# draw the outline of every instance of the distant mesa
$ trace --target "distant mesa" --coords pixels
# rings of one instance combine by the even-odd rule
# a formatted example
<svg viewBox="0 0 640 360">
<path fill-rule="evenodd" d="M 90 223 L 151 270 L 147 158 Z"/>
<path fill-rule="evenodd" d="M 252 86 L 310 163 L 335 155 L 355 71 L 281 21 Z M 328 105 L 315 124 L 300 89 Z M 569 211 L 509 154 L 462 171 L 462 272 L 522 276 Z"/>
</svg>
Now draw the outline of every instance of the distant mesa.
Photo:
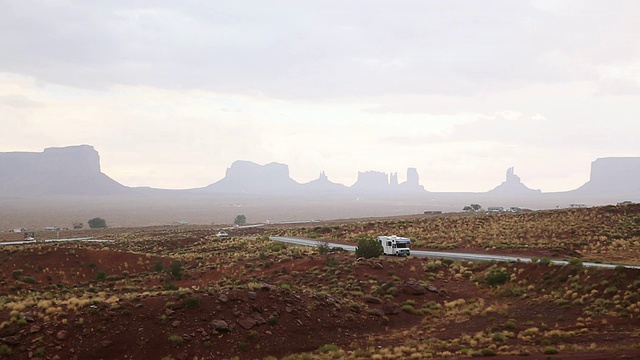
<svg viewBox="0 0 640 360">
<path fill-rule="evenodd" d="M 591 163 L 591 167 L 590 180 L 582 186 L 574 191 L 579 194 L 596 195 L 610 194 L 613 195 L 619 195 L 640 196 L 640 157 L 610 157 L 606 158 L 599 158 Z"/>
<path fill-rule="evenodd" d="M 288 165 L 279 163 L 271 163 L 264 165 L 260 165 L 249 161 L 237 160 L 227 170 L 224 178 L 204 188 L 209 191 L 223 193 L 239 193 L 254 194 L 277 195 L 294 194 L 299 192 L 301 185 L 290 178 Z"/>
<path fill-rule="evenodd" d="M 55 195 L 110 195 L 124 193 L 129 189 L 102 173 L 100 169 L 100 159 L 98 153 L 92 146 L 86 145 L 47 148 L 42 152 L 8 152 L 0 153 L 0 196 L 32 196 Z"/>
<path fill-rule="evenodd" d="M 528 195 L 541 194 L 541 190 L 537 189 L 532 189 L 528 188 L 514 172 L 514 167 L 507 168 L 506 176 L 506 180 L 494 189 L 489 191 L 488 193 L 493 195 L 510 196 L 517 196 Z"/>
<path fill-rule="evenodd" d="M 101 172 L 99 154 L 90 144 L 77 146 L 45 148 L 43 152 L 0 152 L 0 197 L 9 198 L 76 195 L 85 197 L 96 195 L 156 196 L 181 194 L 184 190 L 173 190 L 126 187 Z M 188 193 L 239 194 L 275 196 L 345 198 L 365 196 L 369 198 L 379 197 L 387 199 L 394 196 L 415 197 L 429 193 L 421 184 L 416 168 L 407 169 L 406 182 L 399 183 L 398 174 L 373 171 L 358 172 L 357 181 L 350 187 L 331 181 L 323 171 L 317 179 L 301 185 L 291 178 L 288 165 L 274 162 L 262 166 L 247 160 L 234 161 L 226 171 L 224 178 L 203 188 L 188 190 Z M 598 159 L 592 162 L 590 179 L 580 188 L 560 193 L 549 193 L 581 203 L 586 199 L 605 199 L 609 201 L 638 200 L 640 196 L 640 157 L 610 157 Z M 483 194 L 487 196 L 533 198 L 542 192 L 528 188 L 514 172 L 514 167 L 507 170 L 505 181 L 495 188 Z M 442 193 L 443 196 L 469 196 L 470 193 Z"/>
<path fill-rule="evenodd" d="M 358 172 L 358 177 L 356 182 L 350 188 L 356 192 L 363 193 L 422 193 L 426 192 L 423 186 L 419 184 L 419 177 L 416 168 L 409 168 L 407 171 L 407 181 L 402 183 L 398 183 L 398 177 L 397 173 L 388 174 L 383 172 L 374 171 Z"/>
</svg>

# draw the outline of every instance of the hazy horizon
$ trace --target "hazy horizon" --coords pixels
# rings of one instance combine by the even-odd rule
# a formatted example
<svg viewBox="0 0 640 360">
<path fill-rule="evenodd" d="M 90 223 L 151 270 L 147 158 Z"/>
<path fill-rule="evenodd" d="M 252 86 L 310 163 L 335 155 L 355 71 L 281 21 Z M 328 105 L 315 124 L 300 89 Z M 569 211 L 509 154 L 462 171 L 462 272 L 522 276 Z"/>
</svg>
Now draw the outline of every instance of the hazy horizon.
<svg viewBox="0 0 640 360">
<path fill-rule="evenodd" d="M 406 168 L 416 167 L 422 185 L 431 192 L 488 191 L 503 182 L 506 169 L 512 166 L 527 187 L 548 192 L 574 190 L 589 180 L 590 163 L 598 158 L 640 156 L 637 146 L 640 106 L 640 4 L 633 1 L 594 2 L 537 0 L 525 1 L 351 1 L 343 2 L 256 1 L 159 3 L 147 0 L 101 3 L 9 0 L 0 3 L 0 90 L 0 152 L 18 151 L 41 152 L 44 148 L 89 144 L 99 152 L 103 172 L 123 185 L 173 189 L 201 188 L 223 178 L 227 168 L 237 159 L 263 164 L 274 162 L 288 164 L 291 178 L 300 183 L 312 182 L 323 170 L 331 181 L 349 186 L 356 182 L 357 171 L 397 172 L 399 181 L 406 181 Z"/>
</svg>

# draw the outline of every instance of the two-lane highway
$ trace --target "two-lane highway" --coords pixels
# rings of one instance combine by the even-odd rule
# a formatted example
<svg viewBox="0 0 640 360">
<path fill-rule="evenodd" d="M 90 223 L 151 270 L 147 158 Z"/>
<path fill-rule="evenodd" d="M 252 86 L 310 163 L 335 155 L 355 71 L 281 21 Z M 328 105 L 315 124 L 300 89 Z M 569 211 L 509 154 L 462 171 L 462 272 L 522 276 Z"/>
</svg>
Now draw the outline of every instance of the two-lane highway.
<svg viewBox="0 0 640 360">
<path fill-rule="evenodd" d="M 457 260 L 482 261 L 521 262 L 531 262 L 531 257 L 519 257 L 498 255 L 471 253 L 458 253 L 450 252 L 428 251 L 415 250 L 411 249 L 411 256 L 420 257 L 447 258 Z M 350 251 L 355 252 L 356 246 L 327 242 L 321 240 L 309 239 L 294 237 L 270 237 L 270 240 L 305 246 L 316 246 L 327 243 L 331 247 L 338 247 Z M 627 268 L 640 269 L 640 266 L 630 265 L 611 264 L 587 262 L 581 264 L 586 267 L 613 268 L 620 266 Z M 559 260 L 551 260 L 552 263 L 558 265 L 567 265 L 569 261 Z"/>
</svg>

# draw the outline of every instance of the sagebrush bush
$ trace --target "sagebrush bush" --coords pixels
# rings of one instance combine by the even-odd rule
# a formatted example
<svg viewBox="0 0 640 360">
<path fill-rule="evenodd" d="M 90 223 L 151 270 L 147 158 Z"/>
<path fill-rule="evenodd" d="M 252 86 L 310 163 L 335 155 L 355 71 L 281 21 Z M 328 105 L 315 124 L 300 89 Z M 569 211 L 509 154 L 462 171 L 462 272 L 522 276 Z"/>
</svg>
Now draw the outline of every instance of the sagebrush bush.
<svg viewBox="0 0 640 360">
<path fill-rule="evenodd" d="M 356 257 L 371 258 L 375 258 L 381 256 L 383 253 L 383 248 L 381 244 L 375 239 L 368 236 L 362 236 L 357 238 L 358 242 L 356 249 Z"/>
</svg>

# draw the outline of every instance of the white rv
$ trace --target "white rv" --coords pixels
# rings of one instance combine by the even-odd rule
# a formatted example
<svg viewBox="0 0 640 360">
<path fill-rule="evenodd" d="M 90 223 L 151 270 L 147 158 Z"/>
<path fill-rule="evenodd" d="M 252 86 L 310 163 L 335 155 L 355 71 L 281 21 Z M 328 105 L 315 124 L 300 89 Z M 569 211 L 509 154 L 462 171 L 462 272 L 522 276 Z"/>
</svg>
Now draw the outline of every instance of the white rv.
<svg viewBox="0 0 640 360">
<path fill-rule="evenodd" d="M 395 235 L 390 236 L 378 236 L 377 239 L 383 247 L 384 254 L 388 255 L 405 256 L 410 256 L 410 250 L 409 246 L 411 242 L 410 238 L 403 237 L 399 237 Z"/>
</svg>

